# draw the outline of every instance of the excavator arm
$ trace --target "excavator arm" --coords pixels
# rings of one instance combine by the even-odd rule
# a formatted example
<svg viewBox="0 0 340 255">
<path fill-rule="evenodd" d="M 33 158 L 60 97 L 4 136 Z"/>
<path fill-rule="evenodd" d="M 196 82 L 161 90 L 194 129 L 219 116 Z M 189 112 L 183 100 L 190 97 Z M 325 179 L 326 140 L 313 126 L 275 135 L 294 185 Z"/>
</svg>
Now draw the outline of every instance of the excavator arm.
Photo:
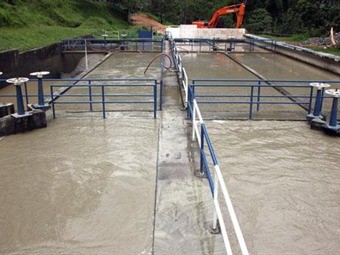
<svg viewBox="0 0 340 255">
<path fill-rule="evenodd" d="M 216 28 L 220 17 L 224 15 L 230 14 L 233 13 L 237 13 L 237 22 L 236 27 L 241 29 L 242 25 L 245 11 L 245 4 L 243 3 L 241 4 L 226 6 L 221 8 L 216 11 L 211 19 L 208 23 L 203 21 L 194 21 L 193 24 L 196 24 L 198 28 Z"/>
</svg>

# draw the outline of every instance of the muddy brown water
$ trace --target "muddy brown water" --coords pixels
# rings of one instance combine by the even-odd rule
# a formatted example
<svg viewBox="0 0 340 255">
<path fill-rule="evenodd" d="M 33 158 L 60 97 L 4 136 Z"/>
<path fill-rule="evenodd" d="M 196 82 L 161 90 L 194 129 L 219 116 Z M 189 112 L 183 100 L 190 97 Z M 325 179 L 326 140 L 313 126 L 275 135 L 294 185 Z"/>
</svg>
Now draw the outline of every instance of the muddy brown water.
<svg viewBox="0 0 340 255">
<path fill-rule="evenodd" d="M 170 180 L 171 188 L 177 193 L 165 194 L 163 190 L 159 190 L 160 194 L 168 199 L 155 204 L 167 209 L 158 219 L 166 218 L 166 222 L 155 222 L 159 228 L 153 241 L 157 158 L 160 134 L 164 131 L 158 120 L 152 119 L 151 114 L 140 114 L 110 113 L 105 121 L 96 113 L 79 113 L 77 108 L 59 108 L 58 119 L 54 120 L 48 114 L 48 128 L 11 136 L 0 138 L 0 206 L 0 254 L 151 254 L 154 240 L 156 251 L 167 254 L 188 254 L 192 251 L 203 254 L 224 254 L 221 236 L 211 236 L 206 230 L 204 224 L 212 218 L 211 201 L 207 182 L 203 189 L 194 180 L 182 189 Z M 214 146 L 242 229 L 251 254 L 337 254 L 339 247 L 340 220 L 339 159 L 338 138 L 331 138 L 311 129 L 303 122 L 288 122 L 210 121 L 206 124 Z M 187 55 L 183 60 L 190 76 L 193 72 L 198 78 L 255 78 L 226 57 L 220 58 L 212 54 L 204 55 L 198 54 L 188 66 Z M 156 54 L 116 54 L 92 73 L 90 77 L 144 77 L 144 68 Z M 155 64 L 146 77 L 159 77 L 159 66 Z M 185 160 L 175 153 L 170 156 L 181 162 Z M 187 193 L 191 195 L 187 203 L 182 199 Z M 181 240 L 180 242 L 168 242 L 169 237 Z M 179 172 L 177 178 L 190 174 Z M 181 233 L 194 233 L 183 238 Z M 202 236 L 202 241 L 196 237 L 196 233 Z M 167 136 L 171 137 L 171 130 L 167 130 Z M 186 214 L 178 214 L 182 209 Z M 195 190 L 189 190 L 192 184 Z M 165 203 L 171 201 L 174 206 Z M 209 70 L 203 72 L 205 66 Z"/>
<path fill-rule="evenodd" d="M 49 121 L 48 128 L 1 138 L 0 143 L 1 154 L 0 189 L 0 203 L 2 208 L 0 212 L 0 254 L 145 254 L 151 251 L 153 214 L 158 128 L 157 122 L 150 118 L 146 119 L 106 119 L 75 116 L 70 118 L 63 116 L 59 120 Z"/>
<path fill-rule="evenodd" d="M 326 136 L 322 132 L 311 130 L 304 122 L 248 121 L 209 121 L 207 124 L 211 140 L 213 144 L 243 232 L 250 254 L 338 254 L 340 247 L 339 239 L 340 235 L 340 158 L 339 138 Z"/>
<path fill-rule="evenodd" d="M 289 80 L 340 80 L 340 76 L 291 59 L 278 54 L 265 52 L 263 53 L 239 53 L 231 54 L 231 56 L 254 71 L 267 79 L 280 80 L 286 79 Z M 189 80 L 200 79 L 259 79 L 255 74 L 250 72 L 240 65 L 222 53 L 182 53 L 183 62 L 189 78 Z M 260 102 L 272 102 L 274 101 L 284 103 L 275 105 L 271 104 L 266 104 L 260 105 L 260 112 L 253 111 L 255 117 L 263 118 L 304 119 L 307 112 L 297 105 L 287 104 L 293 102 L 288 98 L 276 98 L 282 95 L 280 92 L 270 87 L 261 88 L 261 96 L 274 96 L 275 98 L 262 98 Z M 228 116 L 231 118 L 238 115 L 248 119 L 248 115 L 241 112 L 249 113 L 249 97 L 220 98 L 212 97 L 210 98 L 198 98 L 198 102 L 210 101 L 214 100 L 217 102 L 241 102 L 244 104 L 221 104 L 207 105 L 201 104 L 203 111 L 208 112 L 211 116 L 222 117 L 224 116 L 215 112 L 229 112 Z M 196 94 L 212 95 L 231 94 L 235 96 L 250 96 L 250 88 L 202 88 L 196 87 Z M 293 95 L 304 95 L 309 96 L 310 88 L 284 88 Z M 324 113 L 330 114 L 332 99 L 327 99 L 324 103 L 323 107 Z M 309 83 L 283 83 L 283 85 L 292 85 L 296 84 L 309 86 Z M 295 101 L 308 103 L 308 99 L 300 99 L 296 98 Z M 334 88 L 340 88 L 340 83 L 330 85 Z M 228 84 L 239 85 L 241 83 L 231 82 Z M 200 84 L 212 84 L 208 82 L 200 82 Z M 257 89 L 254 89 L 254 95 L 258 93 Z M 227 84 L 223 83 L 215 82 L 215 84 Z M 272 115 L 273 111 L 279 114 Z M 257 100 L 255 95 L 254 101 Z M 312 107 L 315 106 L 313 101 Z M 251 83 L 243 83 L 249 85 Z"/>
</svg>

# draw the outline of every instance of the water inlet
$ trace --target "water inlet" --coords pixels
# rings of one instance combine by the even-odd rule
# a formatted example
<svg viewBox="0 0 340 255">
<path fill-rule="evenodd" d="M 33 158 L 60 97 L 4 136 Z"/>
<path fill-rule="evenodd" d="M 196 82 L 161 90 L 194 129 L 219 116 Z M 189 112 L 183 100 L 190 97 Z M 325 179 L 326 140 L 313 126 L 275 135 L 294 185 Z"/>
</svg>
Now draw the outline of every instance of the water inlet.
<svg viewBox="0 0 340 255">
<path fill-rule="evenodd" d="M 327 94 L 333 97 L 332 108 L 330 117 L 329 124 L 326 123 L 322 126 L 324 131 L 328 134 L 333 135 L 340 135 L 340 123 L 337 123 L 337 119 L 338 103 L 340 95 L 340 90 L 338 89 L 328 89 L 330 90 L 326 90 L 326 94 Z"/>
<path fill-rule="evenodd" d="M 48 103 L 45 103 L 44 97 L 43 84 L 43 76 L 48 75 L 51 73 L 48 71 L 40 71 L 38 72 L 33 72 L 29 74 L 32 76 L 36 76 L 38 79 L 38 104 L 34 104 L 31 106 L 35 109 L 40 109 L 45 111 L 49 109 L 50 107 Z"/>
</svg>

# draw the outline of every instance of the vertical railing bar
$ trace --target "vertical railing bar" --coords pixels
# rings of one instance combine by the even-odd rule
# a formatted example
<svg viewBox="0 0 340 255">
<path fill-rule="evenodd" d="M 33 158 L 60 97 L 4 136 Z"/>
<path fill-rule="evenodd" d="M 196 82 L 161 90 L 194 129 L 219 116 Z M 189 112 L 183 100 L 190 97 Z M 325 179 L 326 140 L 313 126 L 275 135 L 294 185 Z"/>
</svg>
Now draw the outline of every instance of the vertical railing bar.
<svg viewBox="0 0 340 255">
<path fill-rule="evenodd" d="M 93 109 L 92 94 L 92 86 L 91 81 L 90 79 L 88 83 L 89 87 L 89 94 L 90 106 L 90 110 L 92 113 Z"/>
<path fill-rule="evenodd" d="M 50 85 L 51 100 L 52 109 L 53 119 L 56 119 L 55 107 L 54 100 L 55 100 L 54 97 L 53 88 L 53 84 L 51 87 Z"/>
<path fill-rule="evenodd" d="M 105 102 L 105 94 L 104 85 L 101 85 L 102 99 L 102 110 L 103 118 L 106 119 L 106 115 Z"/>
<path fill-rule="evenodd" d="M 251 121 L 252 117 L 252 113 L 253 105 L 253 99 L 254 87 L 252 84 L 251 88 L 250 103 L 250 104 L 249 118 Z"/>
<path fill-rule="evenodd" d="M 262 85 L 261 80 L 259 80 L 258 83 L 258 88 L 257 103 L 257 112 L 259 112 L 260 108 L 261 93 L 261 83 Z"/>
<path fill-rule="evenodd" d="M 158 117 L 157 116 L 157 83 L 155 80 L 154 89 L 154 118 Z"/>
<path fill-rule="evenodd" d="M 201 138 L 200 153 L 200 170 L 199 168 L 200 175 L 203 175 L 204 173 L 203 166 L 203 162 L 204 146 L 204 127 L 203 129 L 204 124 L 201 124 Z"/>
<path fill-rule="evenodd" d="M 311 114 L 312 106 L 313 98 L 314 88 L 312 85 L 310 88 L 310 96 L 309 101 L 308 114 Z"/>
</svg>

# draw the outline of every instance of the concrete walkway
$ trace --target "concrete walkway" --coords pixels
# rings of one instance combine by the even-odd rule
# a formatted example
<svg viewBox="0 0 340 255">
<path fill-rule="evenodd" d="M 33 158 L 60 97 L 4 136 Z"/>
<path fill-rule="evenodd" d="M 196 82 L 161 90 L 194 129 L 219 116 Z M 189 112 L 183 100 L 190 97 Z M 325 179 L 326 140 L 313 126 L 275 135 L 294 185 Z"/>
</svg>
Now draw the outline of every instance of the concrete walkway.
<svg viewBox="0 0 340 255">
<path fill-rule="evenodd" d="M 212 203 L 211 196 L 209 192 L 207 180 L 195 177 L 194 172 L 194 163 L 192 160 L 190 135 L 191 127 L 186 117 L 186 112 L 181 110 L 181 103 L 176 73 L 169 70 L 165 76 L 164 108 L 161 114 L 161 122 L 159 142 L 158 163 L 156 196 L 154 241 L 153 250 L 154 254 L 217 254 L 223 248 L 221 235 L 211 235 L 207 230 L 205 226 L 207 221 L 211 221 L 212 207 Z M 215 251 L 215 244 L 217 248 Z"/>
</svg>

